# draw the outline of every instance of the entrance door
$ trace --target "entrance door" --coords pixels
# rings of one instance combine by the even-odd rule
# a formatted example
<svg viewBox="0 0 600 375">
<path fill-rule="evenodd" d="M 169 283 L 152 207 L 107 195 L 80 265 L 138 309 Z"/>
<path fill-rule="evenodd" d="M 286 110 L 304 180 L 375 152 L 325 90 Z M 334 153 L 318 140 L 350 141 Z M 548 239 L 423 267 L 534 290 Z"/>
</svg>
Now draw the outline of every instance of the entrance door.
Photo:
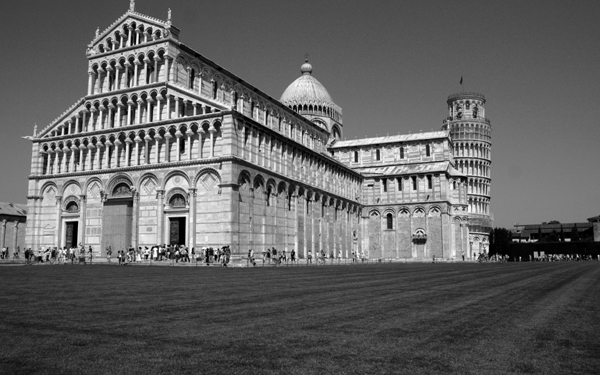
<svg viewBox="0 0 600 375">
<path fill-rule="evenodd" d="M 186 243 L 185 239 L 185 235 L 186 231 L 185 232 L 186 218 L 170 218 L 169 243 L 173 245 L 177 244 L 181 245 Z"/>
<path fill-rule="evenodd" d="M 110 246 L 114 255 L 120 250 L 126 250 L 132 243 L 132 236 L 133 200 L 109 200 L 104 204 L 103 211 L 102 234 L 102 241 L 101 254 L 105 257 L 106 248 Z"/>
<path fill-rule="evenodd" d="M 77 247 L 78 233 L 78 222 L 67 222 L 66 225 L 65 246 L 67 248 Z"/>
</svg>

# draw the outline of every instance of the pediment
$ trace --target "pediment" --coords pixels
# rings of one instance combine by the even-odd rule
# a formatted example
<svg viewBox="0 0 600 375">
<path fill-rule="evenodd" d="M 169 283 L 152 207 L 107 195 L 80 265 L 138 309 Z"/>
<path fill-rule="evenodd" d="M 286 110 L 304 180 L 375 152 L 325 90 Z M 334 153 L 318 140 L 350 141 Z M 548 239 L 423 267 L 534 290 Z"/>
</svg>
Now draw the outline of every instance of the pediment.
<svg viewBox="0 0 600 375">
<path fill-rule="evenodd" d="M 94 38 L 88 46 L 87 51 L 88 57 L 112 51 L 118 48 L 122 48 L 124 42 L 127 47 L 129 44 L 123 38 L 124 35 L 126 39 L 131 27 L 142 32 L 152 35 L 152 40 L 166 38 L 172 35 L 177 36 L 179 30 L 172 26 L 170 21 L 163 21 L 156 18 L 150 17 L 134 11 L 130 10 L 101 32 L 99 28 Z"/>
<path fill-rule="evenodd" d="M 68 121 L 73 120 L 81 111 L 85 109 L 85 101 L 83 97 L 74 104 L 46 127 L 40 131 L 35 135 L 35 138 L 49 138 L 55 136 L 60 135 L 60 127 L 64 125 Z M 53 131 L 58 131 L 58 134 L 52 135 Z"/>
</svg>

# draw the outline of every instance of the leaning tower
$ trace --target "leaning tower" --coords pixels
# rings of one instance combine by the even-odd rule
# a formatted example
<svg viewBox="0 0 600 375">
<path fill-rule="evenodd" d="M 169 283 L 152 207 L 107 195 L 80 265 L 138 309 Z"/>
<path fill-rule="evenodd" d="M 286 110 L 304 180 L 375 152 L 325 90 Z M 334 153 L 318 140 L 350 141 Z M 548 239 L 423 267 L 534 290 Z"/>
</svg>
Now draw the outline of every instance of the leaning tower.
<svg viewBox="0 0 600 375">
<path fill-rule="evenodd" d="M 456 168 L 468 177 L 469 230 L 470 236 L 469 256 L 481 252 L 487 252 L 489 247 L 489 234 L 493 224 L 493 217 L 490 211 L 491 155 L 491 136 L 492 128 L 490 122 L 485 116 L 485 97 L 480 93 L 462 92 L 448 96 L 447 100 L 449 115 L 443 122 L 442 130 L 448 130 L 454 143 L 454 152 Z"/>
</svg>

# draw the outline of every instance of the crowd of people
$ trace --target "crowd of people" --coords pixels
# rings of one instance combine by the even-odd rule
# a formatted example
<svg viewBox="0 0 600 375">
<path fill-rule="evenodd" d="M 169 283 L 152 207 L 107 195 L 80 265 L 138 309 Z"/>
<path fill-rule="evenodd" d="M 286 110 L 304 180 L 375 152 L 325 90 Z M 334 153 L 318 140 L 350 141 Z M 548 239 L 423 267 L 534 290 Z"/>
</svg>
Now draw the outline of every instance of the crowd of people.
<svg viewBox="0 0 600 375">
<path fill-rule="evenodd" d="M 284 262 L 298 263 L 298 261 L 295 250 L 291 250 L 288 257 L 286 250 L 279 251 L 274 247 L 262 251 L 262 264 L 273 264 L 278 265 Z M 334 250 L 330 251 L 328 256 L 324 249 L 315 252 L 315 262 L 317 265 L 326 264 L 328 258 L 332 264 L 335 258 Z M 351 254 L 351 259 L 352 263 L 364 262 L 367 259 L 364 252 L 353 252 Z M 254 250 L 250 249 L 247 256 L 247 263 L 256 266 L 256 262 Z M 306 261 L 307 264 L 313 264 L 313 253 L 309 250 L 307 254 Z M 339 250 L 337 260 L 339 264 L 343 257 L 342 250 Z"/>
<path fill-rule="evenodd" d="M 148 246 L 135 248 L 131 246 L 126 250 L 121 249 L 117 253 L 117 258 L 119 265 L 123 265 L 145 261 L 155 261 L 157 262 L 170 261 L 177 263 L 181 262 L 183 263 L 187 262 L 194 263 L 198 262 L 208 265 L 217 263 L 225 267 L 230 263 L 231 253 L 230 246 L 227 245 L 219 248 L 208 247 L 204 247 L 197 253 L 194 247 L 190 248 L 184 245 L 170 244 L 172 245 L 163 244 L 153 246 L 149 248 Z M 106 248 L 106 255 L 108 263 L 112 263 L 112 247 Z"/>
</svg>

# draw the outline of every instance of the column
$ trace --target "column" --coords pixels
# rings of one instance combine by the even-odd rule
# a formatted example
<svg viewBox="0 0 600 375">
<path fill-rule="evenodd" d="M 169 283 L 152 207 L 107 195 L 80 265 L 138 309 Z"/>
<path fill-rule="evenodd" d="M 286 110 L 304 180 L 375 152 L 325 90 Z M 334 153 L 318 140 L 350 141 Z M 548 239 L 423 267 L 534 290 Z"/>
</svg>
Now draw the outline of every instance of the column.
<svg viewBox="0 0 600 375">
<path fill-rule="evenodd" d="M 146 136 L 144 138 L 145 143 L 144 148 L 144 152 L 145 158 L 144 156 L 145 165 L 151 164 L 150 159 L 149 146 L 150 142 L 152 139 L 147 133 Z"/>
<path fill-rule="evenodd" d="M 88 72 L 88 90 L 87 95 L 89 96 L 93 94 L 94 82 L 94 78 L 95 74 L 93 71 L 89 71 L 91 72 Z"/>
<path fill-rule="evenodd" d="M 55 155 L 53 165 L 53 174 L 58 174 L 59 172 L 59 150 L 55 148 L 54 153 Z"/>
<path fill-rule="evenodd" d="M 180 158 L 181 152 L 181 148 L 180 141 L 183 135 L 179 130 L 175 133 L 177 145 L 176 146 L 176 161 L 181 161 L 181 156 Z"/>
<path fill-rule="evenodd" d="M 188 242 L 188 246 L 190 249 L 195 246 L 196 232 L 196 197 L 197 193 L 196 192 L 196 188 L 190 188 L 189 191 L 189 219 Z"/>
<path fill-rule="evenodd" d="M 98 68 L 95 85 L 95 94 L 97 94 L 101 93 L 101 76 L 103 72 L 102 72 L 101 68 Z"/>
<path fill-rule="evenodd" d="M 186 133 L 187 136 L 188 134 L 188 160 L 192 161 L 192 137 L 194 133 L 193 132 L 191 129 L 188 129 Z"/>
<path fill-rule="evenodd" d="M 19 223 L 20 222 L 16 221 L 12 224 L 14 224 L 13 238 L 12 245 L 12 250 L 7 253 L 7 257 L 12 252 L 13 254 L 16 250 L 18 241 L 18 229 Z"/>
<path fill-rule="evenodd" d="M 163 201 L 164 197 L 164 190 L 158 190 L 157 188 L 156 193 L 156 197 L 158 201 L 157 226 L 157 242 L 161 245 L 164 241 L 163 232 L 164 210 L 164 205 Z"/>
<path fill-rule="evenodd" d="M 130 72 L 132 65 L 129 61 L 126 61 L 124 64 L 124 76 L 122 81 L 122 85 L 121 89 L 123 89 L 129 87 L 133 87 L 133 85 L 130 85 L 129 82 L 129 78 Z"/>
<path fill-rule="evenodd" d="M 51 157 L 54 152 L 50 149 L 47 152 L 47 162 L 46 173 L 47 175 L 51 175 L 53 171 L 52 170 L 51 165 L 51 161 L 52 157 Z"/>
<path fill-rule="evenodd" d="M 199 137 L 198 146 L 198 159 L 202 159 L 202 154 L 203 142 L 205 131 L 204 129 L 200 127 L 198 130 Z"/>
<path fill-rule="evenodd" d="M 139 66 L 142 64 L 138 61 L 140 60 L 135 60 L 134 63 L 134 77 L 132 87 L 136 87 L 140 85 L 138 83 L 139 70 Z"/>
<path fill-rule="evenodd" d="M 131 125 L 133 120 L 131 114 L 132 111 L 131 110 L 132 106 L 136 104 L 130 99 L 127 103 L 126 123 L 126 127 L 127 126 Z"/>
<path fill-rule="evenodd" d="M 139 219 L 139 204 L 140 196 L 138 192 L 134 190 L 133 194 L 132 227 L 131 242 L 132 246 L 136 249 L 138 248 L 138 237 L 139 227 L 138 223 Z"/>
<path fill-rule="evenodd" d="M 138 99 L 137 104 L 137 109 L 136 118 L 137 116 L 136 122 L 137 124 L 141 124 L 142 122 L 142 107 L 143 101 L 142 99 Z"/>
<path fill-rule="evenodd" d="M 62 197 L 57 195 L 55 198 L 56 198 L 56 214 L 55 218 L 56 222 L 55 224 L 56 232 L 54 238 L 54 245 L 59 247 L 63 244 L 61 244 L 62 230 L 61 209 Z"/>
<path fill-rule="evenodd" d="M 180 114 L 179 103 L 180 105 L 180 99 L 177 97 L 175 97 L 175 118 L 177 118 L 181 117 Z"/>
<path fill-rule="evenodd" d="M 165 139 L 165 162 L 170 162 L 170 158 L 169 141 L 172 137 L 173 136 L 169 133 L 166 133 L 164 137 Z"/>
<path fill-rule="evenodd" d="M 87 158 L 86 156 L 85 160 L 89 168 L 87 168 L 88 171 L 92 171 L 96 169 L 97 164 L 94 161 L 96 155 L 92 155 L 92 154 L 96 148 L 96 146 L 91 143 L 87 145 L 88 151 Z"/>
<path fill-rule="evenodd" d="M 68 171 L 71 173 L 75 172 L 75 162 L 74 164 L 75 155 L 77 148 L 75 145 L 72 145 L 69 150 L 70 157 Z"/>
<path fill-rule="evenodd" d="M 160 152 L 159 147 L 161 137 L 159 134 L 155 134 L 154 138 L 155 144 L 155 164 L 158 164 L 159 162 L 159 156 Z"/>
<path fill-rule="evenodd" d="M 91 107 L 90 110 L 90 122 L 91 128 L 90 130 L 88 125 L 88 130 L 91 131 L 96 130 L 96 121 L 94 114 L 98 111 L 96 107 Z"/>
<path fill-rule="evenodd" d="M 44 175 L 43 171 L 44 173 L 45 160 L 44 158 L 47 153 L 47 152 L 42 149 L 43 150 L 39 150 L 38 153 L 39 161 L 37 165 L 37 171 L 36 173 L 40 175 Z M 47 169 L 45 174 L 48 174 L 47 171 L 48 173 Z"/>
<path fill-rule="evenodd" d="M 122 142 L 117 139 L 117 140 L 114 141 L 114 152 L 113 150 L 114 156 L 114 163 L 113 163 L 110 165 L 114 168 L 120 167 L 120 158 L 119 151 L 122 147 Z"/>
<path fill-rule="evenodd" d="M 156 108 L 156 117 L 157 121 L 161 121 L 161 108 L 160 104 L 161 102 L 160 98 L 160 94 L 158 94 L 156 100 L 157 101 Z"/>
<path fill-rule="evenodd" d="M 98 125 L 98 129 L 102 129 L 106 128 L 104 126 L 103 115 L 104 111 L 106 108 L 102 105 L 99 106 Z"/>
<path fill-rule="evenodd" d="M 117 127 L 121 127 L 122 125 L 122 109 L 125 105 L 121 102 L 118 102 L 117 105 Z"/>
<path fill-rule="evenodd" d="M 122 83 L 121 74 L 121 67 L 119 63 L 117 63 L 115 67 L 115 80 L 113 85 L 113 89 L 116 90 L 122 89 L 121 88 L 121 81 Z"/>
<path fill-rule="evenodd" d="M 105 69 L 104 74 L 105 72 L 105 76 L 104 81 L 102 87 L 102 92 L 106 92 L 110 91 L 110 74 L 113 69 L 112 68 L 109 64 Z"/>
<path fill-rule="evenodd" d="M 147 102 L 146 117 L 146 122 L 148 123 L 153 122 L 152 109 L 153 98 L 147 98 Z"/>
<path fill-rule="evenodd" d="M 114 121 L 113 116 L 115 107 L 112 103 L 108 105 L 108 110 L 107 127 L 110 128 L 114 128 Z"/>
<path fill-rule="evenodd" d="M 5 240 L 6 228 L 7 220 L 5 219 L 3 219 L 0 228 L 0 247 L 5 247 Z"/>
<path fill-rule="evenodd" d="M 82 125 L 81 123 L 82 132 L 86 132 L 88 131 L 87 122 L 87 118 L 86 114 L 90 112 L 87 108 L 84 108 L 82 111 Z"/>
<path fill-rule="evenodd" d="M 96 149 L 94 157 L 94 170 L 99 170 L 101 169 L 100 160 L 100 155 L 101 151 L 102 143 L 98 142 L 95 146 L 94 148 Z"/>
<path fill-rule="evenodd" d="M 154 83 L 158 82 L 159 72 L 159 61 L 161 60 L 159 56 L 154 56 L 154 66 L 155 64 L 153 75 L 154 73 L 154 77 L 153 81 Z"/>
<path fill-rule="evenodd" d="M 74 134 L 76 134 L 80 133 L 80 122 L 81 116 L 78 112 L 78 114 L 74 116 L 75 122 L 75 129 Z"/>
<path fill-rule="evenodd" d="M 126 145 L 126 157 L 125 166 L 128 167 L 130 166 L 130 146 L 132 142 L 133 141 L 129 138 L 128 137 L 125 141 Z"/>
<path fill-rule="evenodd" d="M 96 169 L 101 170 L 103 169 L 106 164 L 107 155 L 106 150 L 104 143 L 100 142 L 99 141 L 96 145 Z M 104 155 L 102 155 L 102 159 L 100 159 L 100 153 L 103 149 L 104 151 Z"/>
<path fill-rule="evenodd" d="M 171 95 L 167 95 L 166 98 L 166 113 L 168 121 L 170 118 L 171 120 L 171 116 L 170 101 Z"/>
<path fill-rule="evenodd" d="M 140 157 L 139 149 L 139 145 L 142 140 L 139 136 L 136 136 L 134 140 L 135 142 L 135 154 L 136 152 L 135 159 L 135 165 L 138 166 L 140 165 L 140 160 L 139 155 Z"/>
<path fill-rule="evenodd" d="M 105 145 L 105 149 L 103 163 L 102 169 L 108 169 L 110 166 L 110 148 L 112 145 L 112 143 L 108 140 L 107 140 L 104 145 Z"/>
<path fill-rule="evenodd" d="M 216 131 L 216 129 L 211 125 L 209 129 L 210 137 L 210 157 L 213 158 L 214 158 L 214 135 Z"/>
<path fill-rule="evenodd" d="M 144 75 L 143 79 L 142 84 L 146 84 L 150 83 L 149 72 L 149 65 L 151 62 L 151 60 L 147 57 L 143 60 L 144 64 Z"/>
</svg>

